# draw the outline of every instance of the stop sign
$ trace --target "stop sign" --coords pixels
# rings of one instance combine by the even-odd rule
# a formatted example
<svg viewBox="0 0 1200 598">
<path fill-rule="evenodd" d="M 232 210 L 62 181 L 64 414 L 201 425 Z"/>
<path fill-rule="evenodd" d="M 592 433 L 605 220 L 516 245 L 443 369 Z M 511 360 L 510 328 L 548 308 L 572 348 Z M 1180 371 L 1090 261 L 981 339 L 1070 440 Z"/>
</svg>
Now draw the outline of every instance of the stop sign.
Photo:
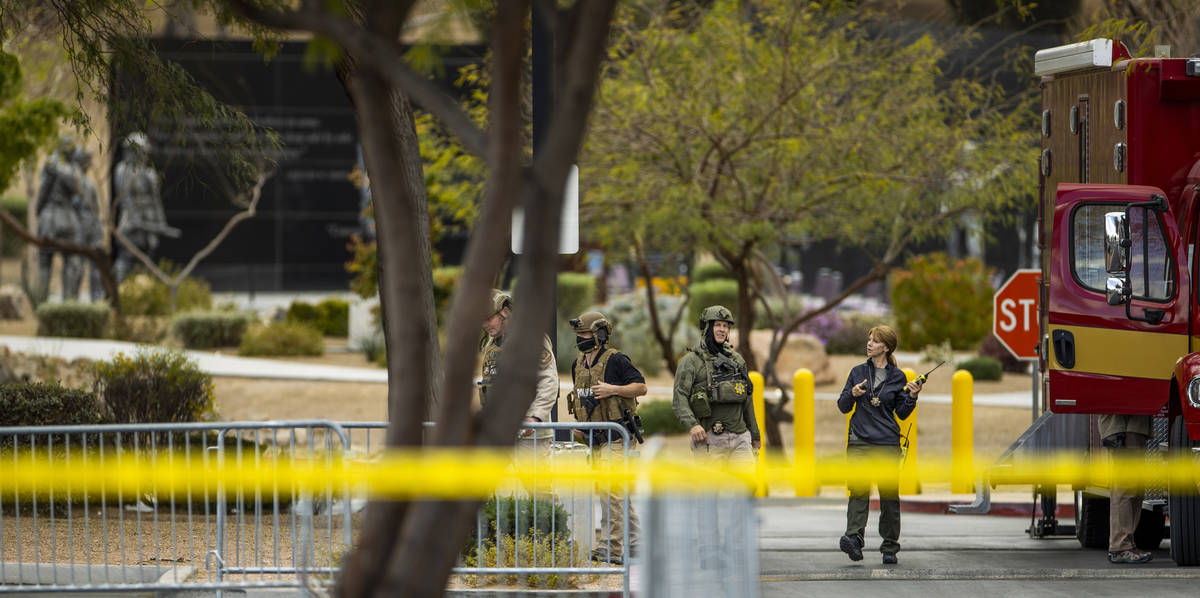
<svg viewBox="0 0 1200 598">
<path fill-rule="evenodd" d="M 1031 360 L 1037 358 L 1036 350 L 1039 340 L 1038 307 L 1038 285 L 1041 275 L 1040 269 L 1023 269 L 1016 272 L 995 292 L 993 300 L 993 332 L 1003 345 L 1017 358 Z"/>
</svg>

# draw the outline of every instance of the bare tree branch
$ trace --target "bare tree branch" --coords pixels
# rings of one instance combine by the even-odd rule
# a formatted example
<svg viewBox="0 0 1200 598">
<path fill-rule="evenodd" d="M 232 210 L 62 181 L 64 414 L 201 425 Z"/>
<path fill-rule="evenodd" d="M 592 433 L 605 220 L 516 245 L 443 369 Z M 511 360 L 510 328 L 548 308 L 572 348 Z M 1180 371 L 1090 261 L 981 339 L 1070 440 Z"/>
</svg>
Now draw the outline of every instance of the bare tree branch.
<svg viewBox="0 0 1200 598">
<path fill-rule="evenodd" d="M 269 10 L 246 0 L 221 0 L 232 10 L 244 18 L 262 25 L 283 30 L 308 31 L 330 38 L 361 63 L 368 65 L 409 96 L 409 98 L 438 119 L 445 128 L 457 138 L 467 152 L 486 158 L 487 146 L 486 135 L 471 119 L 455 100 L 431 81 L 419 75 L 406 66 L 398 41 L 388 39 L 329 12 L 307 9 L 291 12 Z"/>
</svg>

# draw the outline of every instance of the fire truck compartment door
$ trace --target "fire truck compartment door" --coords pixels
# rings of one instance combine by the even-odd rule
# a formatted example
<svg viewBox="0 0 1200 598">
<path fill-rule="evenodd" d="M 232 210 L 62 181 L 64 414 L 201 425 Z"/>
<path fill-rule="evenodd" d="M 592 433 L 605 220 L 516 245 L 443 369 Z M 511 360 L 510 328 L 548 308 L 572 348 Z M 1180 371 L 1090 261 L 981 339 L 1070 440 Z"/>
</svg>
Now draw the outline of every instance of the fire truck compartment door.
<svg viewBox="0 0 1200 598">
<path fill-rule="evenodd" d="M 1043 333 L 1054 340 L 1048 358 L 1048 406 L 1055 413 L 1157 413 L 1167 399 L 1173 367 L 1179 357 L 1188 354 L 1188 304 L 1190 288 L 1187 258 L 1172 211 L 1129 205 L 1150 201 L 1153 195 L 1164 195 L 1161 190 L 1149 186 L 1061 184 L 1057 189 L 1051 244 L 1048 330 Z M 1127 213 L 1129 247 L 1128 272 L 1109 273 L 1105 258 L 1105 214 L 1112 212 Z M 1123 279 L 1130 293 L 1126 304 L 1110 305 L 1106 297 L 1107 281 L 1113 277 Z"/>
</svg>

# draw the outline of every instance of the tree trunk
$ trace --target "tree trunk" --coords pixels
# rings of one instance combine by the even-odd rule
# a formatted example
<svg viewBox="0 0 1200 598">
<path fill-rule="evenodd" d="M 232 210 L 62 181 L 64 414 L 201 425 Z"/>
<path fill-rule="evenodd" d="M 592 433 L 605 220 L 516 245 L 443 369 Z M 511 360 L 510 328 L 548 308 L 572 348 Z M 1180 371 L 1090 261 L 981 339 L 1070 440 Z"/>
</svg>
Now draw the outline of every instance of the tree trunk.
<svg viewBox="0 0 1200 598">
<path fill-rule="evenodd" d="M 369 173 L 377 232 L 380 300 L 388 367 L 388 447 L 417 446 L 422 442 L 423 423 L 436 399 L 435 387 L 438 347 L 435 306 L 433 302 L 428 207 L 412 109 L 406 98 L 372 72 L 359 68 L 351 60 L 343 60 L 337 71 L 354 105 L 366 168 Z M 372 501 L 368 506 L 358 546 L 346 560 L 339 582 L 341 596 L 371 596 L 378 590 L 408 508 L 407 503 Z"/>
<path fill-rule="evenodd" d="M 655 291 L 653 283 L 653 276 L 645 259 L 643 246 L 640 239 L 634 238 L 633 243 L 640 273 L 645 284 L 647 305 L 651 321 L 651 328 L 655 338 L 660 347 L 664 361 L 670 373 L 674 376 L 677 366 L 672 341 L 674 327 L 670 328 L 664 335 L 655 299 Z"/>
<path fill-rule="evenodd" d="M 758 366 L 751 344 L 751 336 L 754 324 L 755 311 L 753 298 L 749 290 L 751 282 L 748 261 L 741 257 L 729 260 L 730 271 L 737 283 L 737 304 L 735 308 L 735 318 L 738 324 L 738 337 L 737 350 L 745 360 L 748 370 L 757 370 Z"/>
</svg>

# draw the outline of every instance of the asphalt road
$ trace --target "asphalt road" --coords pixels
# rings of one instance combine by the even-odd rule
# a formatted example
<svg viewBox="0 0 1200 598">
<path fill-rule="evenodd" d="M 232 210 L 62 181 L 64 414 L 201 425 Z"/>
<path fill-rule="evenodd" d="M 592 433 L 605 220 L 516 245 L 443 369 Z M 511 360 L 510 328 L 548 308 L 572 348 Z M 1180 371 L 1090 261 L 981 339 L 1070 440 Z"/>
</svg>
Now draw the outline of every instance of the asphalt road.
<svg viewBox="0 0 1200 598">
<path fill-rule="evenodd" d="M 1143 565 L 1114 565 L 1107 562 L 1105 551 L 1082 549 L 1074 538 L 1032 539 L 1024 531 L 1030 524 L 1029 517 L 903 513 L 899 565 L 883 566 L 878 550 L 877 511 L 870 512 L 863 561 L 853 562 L 836 547 L 844 528 L 845 502 L 833 498 L 765 500 L 759 507 L 761 591 L 764 598 L 798 597 L 901 598 L 1037 596 L 1136 597 L 1200 596 L 1200 568 L 1179 568 L 1170 560 L 1167 540 L 1155 553 L 1155 560 Z"/>
</svg>

